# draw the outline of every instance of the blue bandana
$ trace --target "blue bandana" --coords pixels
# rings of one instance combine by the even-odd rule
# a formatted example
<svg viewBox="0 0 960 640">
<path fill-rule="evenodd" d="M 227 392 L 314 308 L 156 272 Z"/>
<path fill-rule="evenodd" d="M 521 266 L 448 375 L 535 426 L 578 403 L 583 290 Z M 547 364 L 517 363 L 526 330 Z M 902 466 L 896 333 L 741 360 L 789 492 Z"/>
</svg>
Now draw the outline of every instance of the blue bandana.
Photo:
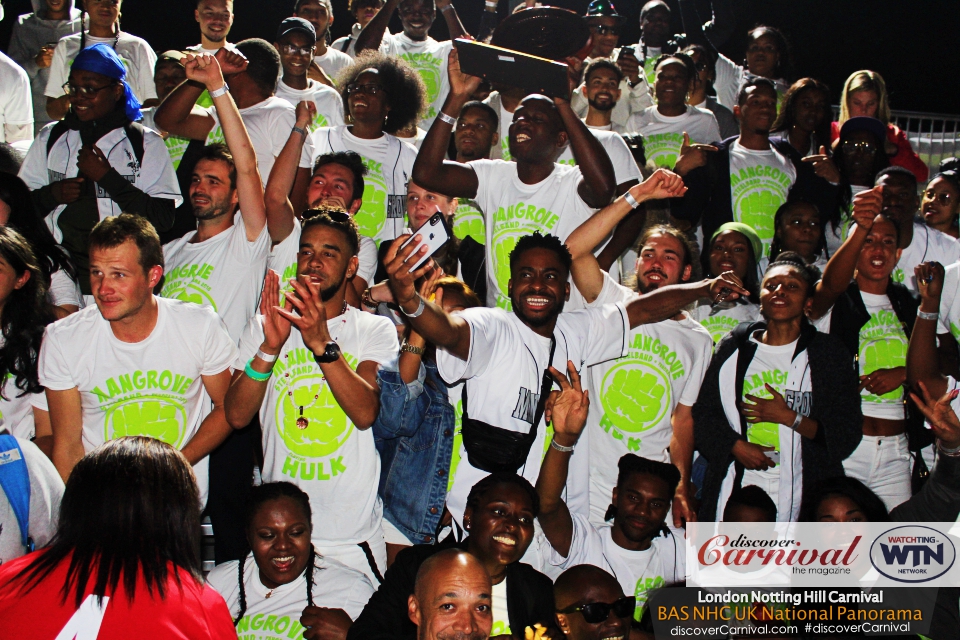
<svg viewBox="0 0 960 640">
<path fill-rule="evenodd" d="M 129 84 L 124 80 L 127 72 L 123 63 L 112 47 L 105 44 L 97 44 L 80 52 L 72 63 L 72 69 L 90 71 L 120 81 L 123 85 L 125 93 L 125 100 L 124 109 L 127 116 L 132 122 L 142 120 L 141 105 L 133 93 Z"/>
</svg>

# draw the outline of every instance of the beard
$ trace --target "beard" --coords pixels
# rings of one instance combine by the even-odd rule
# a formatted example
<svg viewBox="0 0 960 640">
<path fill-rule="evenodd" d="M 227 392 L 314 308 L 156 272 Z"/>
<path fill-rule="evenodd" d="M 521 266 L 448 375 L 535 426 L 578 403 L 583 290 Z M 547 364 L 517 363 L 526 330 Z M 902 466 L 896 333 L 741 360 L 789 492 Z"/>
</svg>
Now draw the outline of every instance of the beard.
<svg viewBox="0 0 960 640">
<path fill-rule="evenodd" d="M 599 103 L 594 99 L 588 99 L 588 103 L 590 107 L 597 111 L 602 112 L 608 112 L 613 110 L 616 106 L 617 102 L 611 99 L 608 103 Z"/>
<path fill-rule="evenodd" d="M 344 277 L 341 276 L 336 283 L 324 288 L 320 289 L 320 294 L 322 302 L 327 302 L 335 296 L 340 289 L 344 281 Z"/>
<path fill-rule="evenodd" d="M 193 215 L 198 220 L 212 220 L 227 214 L 231 208 L 230 204 L 225 200 L 216 200 L 205 206 L 199 206 L 195 205 L 191 202 L 193 209 Z"/>
</svg>

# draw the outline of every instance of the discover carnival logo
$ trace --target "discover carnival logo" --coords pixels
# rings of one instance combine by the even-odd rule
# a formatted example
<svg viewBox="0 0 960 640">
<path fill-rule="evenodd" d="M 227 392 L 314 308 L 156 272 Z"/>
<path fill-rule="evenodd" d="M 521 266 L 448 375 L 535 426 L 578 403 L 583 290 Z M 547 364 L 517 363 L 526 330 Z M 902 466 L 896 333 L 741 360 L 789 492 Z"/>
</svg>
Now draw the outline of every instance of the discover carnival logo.
<svg viewBox="0 0 960 640">
<path fill-rule="evenodd" d="M 941 577 L 950 570 L 956 559 L 956 548 L 948 536 L 930 527 L 914 525 L 896 527 L 884 532 L 876 538 L 870 548 L 870 560 L 874 568 L 885 577 L 900 582 L 914 583 L 927 582 Z"/>
</svg>

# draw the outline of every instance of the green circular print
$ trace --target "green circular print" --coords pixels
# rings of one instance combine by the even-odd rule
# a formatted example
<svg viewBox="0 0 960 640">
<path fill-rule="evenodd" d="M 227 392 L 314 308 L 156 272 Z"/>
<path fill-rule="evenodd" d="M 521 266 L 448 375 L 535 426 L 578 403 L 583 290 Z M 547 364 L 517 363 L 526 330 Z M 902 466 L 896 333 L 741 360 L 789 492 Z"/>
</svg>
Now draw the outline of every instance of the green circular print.
<svg viewBox="0 0 960 640">
<path fill-rule="evenodd" d="M 173 401 L 168 397 L 144 395 L 111 406 L 107 411 L 105 417 L 105 441 L 126 436 L 145 436 L 160 440 L 178 449 L 183 445 L 187 412 L 183 405 Z"/>
<path fill-rule="evenodd" d="M 601 382 L 600 395 L 605 418 L 621 431 L 631 433 L 643 432 L 657 425 L 665 418 L 670 407 L 672 388 L 669 381 L 660 370 L 636 359 L 625 359 L 620 361 L 605 374 Z"/>
</svg>

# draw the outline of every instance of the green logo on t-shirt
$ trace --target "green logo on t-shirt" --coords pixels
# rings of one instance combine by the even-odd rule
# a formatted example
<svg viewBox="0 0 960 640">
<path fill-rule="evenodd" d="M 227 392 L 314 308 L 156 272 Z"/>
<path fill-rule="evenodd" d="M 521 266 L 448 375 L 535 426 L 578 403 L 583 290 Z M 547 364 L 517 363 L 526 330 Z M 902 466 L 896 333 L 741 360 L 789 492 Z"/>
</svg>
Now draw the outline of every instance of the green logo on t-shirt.
<svg viewBox="0 0 960 640">
<path fill-rule="evenodd" d="M 307 127 L 310 132 L 312 132 L 321 127 L 326 127 L 331 126 L 329 122 L 325 116 L 318 111 L 314 120 Z"/>
<path fill-rule="evenodd" d="M 459 198 L 457 207 L 454 218 L 454 235 L 461 239 L 468 237 L 472 237 L 475 241 L 482 245 L 486 244 L 485 231 L 485 222 L 482 213 L 474 201 L 467 198 Z"/>
<path fill-rule="evenodd" d="M 161 293 L 161 297 L 176 299 L 187 302 L 191 302 L 203 306 L 209 306 L 217 311 L 217 305 L 212 295 L 209 280 L 215 269 L 214 265 L 206 263 L 193 263 L 176 267 L 166 274 L 163 287 Z"/>
<path fill-rule="evenodd" d="M 649 577 L 643 577 L 639 578 L 636 584 L 635 591 L 636 605 L 634 615 L 635 620 L 640 621 L 642 617 L 649 595 L 652 590 L 659 589 L 665 585 L 665 581 L 663 577 L 659 576 L 651 576 Z"/>
<path fill-rule="evenodd" d="M 646 335 L 639 334 L 634 337 L 627 356 L 619 360 L 604 376 L 601 382 L 600 397 L 603 414 L 600 421 L 600 426 L 616 440 L 625 440 L 629 451 L 640 451 L 641 438 L 632 436 L 656 427 L 666 418 L 672 403 L 672 381 L 684 377 L 685 368 L 677 353 L 659 339 Z"/>
<path fill-rule="evenodd" d="M 367 168 L 368 172 L 364 178 L 364 188 L 361 207 L 354 216 L 360 235 L 378 239 L 386 223 L 387 209 L 387 190 L 386 181 L 382 173 L 383 164 L 362 156 L 363 163 Z"/>
<path fill-rule="evenodd" d="M 172 162 L 174 170 L 178 168 L 186 149 L 190 143 L 189 139 L 182 138 L 174 136 L 168 136 L 164 141 Z"/>
<path fill-rule="evenodd" d="M 157 439 L 179 448 L 184 444 L 185 428 L 187 422 L 186 395 L 194 379 L 168 370 L 137 370 L 132 372 L 111 377 L 91 390 L 104 413 L 104 440 L 109 440 L 125 436 L 145 436 Z"/>
<path fill-rule="evenodd" d="M 446 61 L 429 53 L 423 52 L 419 53 L 404 53 L 399 56 L 418 72 L 425 85 L 426 93 L 426 100 L 425 117 L 430 118 L 436 117 L 436 109 L 433 105 L 438 99 L 442 83 L 441 67 Z M 442 73 L 446 73 L 445 67 Z"/>
<path fill-rule="evenodd" d="M 757 233 L 765 245 L 764 250 L 765 255 L 769 253 L 769 246 L 774 234 L 774 217 L 777 210 L 786 200 L 792 181 L 789 175 L 775 167 L 759 165 L 741 169 L 735 173 L 731 171 L 730 178 L 732 193 L 733 213 L 735 220 L 751 226 Z"/>
<path fill-rule="evenodd" d="M 537 205 L 520 202 L 505 208 L 500 206 L 492 218 L 495 231 L 492 241 L 492 251 L 494 272 L 498 286 L 497 297 L 497 306 L 509 311 L 513 308 L 507 293 L 510 276 L 509 257 L 520 238 L 539 230 L 544 233 L 551 233 L 559 221 L 559 216 Z"/>
<path fill-rule="evenodd" d="M 279 397 L 275 409 L 275 423 L 281 439 L 289 452 L 282 469 L 283 474 L 304 480 L 326 480 L 346 470 L 342 456 L 335 458 L 331 457 L 347 440 L 354 431 L 354 426 L 336 400 L 310 350 L 305 348 L 295 348 L 287 352 L 275 365 L 272 380 Z M 344 352 L 344 358 L 355 369 L 357 359 Z"/>
<path fill-rule="evenodd" d="M 862 376 L 881 369 L 889 369 L 906 366 L 907 339 L 898 319 L 892 311 L 880 310 L 871 316 L 869 321 L 861 328 L 859 335 L 860 350 L 859 359 Z M 860 393 L 865 401 L 875 403 L 898 403 L 903 401 L 903 387 L 898 387 L 888 393 L 878 397 L 865 389 Z"/>
<path fill-rule="evenodd" d="M 765 399 L 771 398 L 772 394 L 767 391 L 765 385 L 770 384 L 774 389 L 783 394 L 787 379 L 787 372 L 777 369 L 773 369 L 753 374 L 744 379 L 743 392 L 744 397 L 748 394 Z M 767 422 L 760 422 L 748 426 L 747 435 L 748 442 L 764 446 L 773 447 L 779 451 L 779 424 Z"/>
<path fill-rule="evenodd" d="M 652 134 L 644 137 L 644 149 L 648 162 L 659 168 L 662 167 L 669 169 L 673 169 L 677 161 L 683 142 L 683 137 L 682 133 L 670 133 L 662 133 Z"/>
<path fill-rule="evenodd" d="M 512 156 L 510 152 L 509 145 L 509 138 L 508 131 L 509 123 L 505 126 L 501 127 L 503 133 L 500 138 L 501 150 L 501 156 L 503 160 L 508 161 L 512 161 Z"/>
<path fill-rule="evenodd" d="M 739 324 L 740 320 L 729 316 L 717 314 L 712 315 L 700 320 L 701 325 L 709 332 L 715 345 Z"/>
<path fill-rule="evenodd" d="M 240 640 L 279 640 L 283 638 L 302 638 L 304 628 L 297 619 L 289 616 L 277 616 L 262 613 L 244 616 L 236 625 L 236 630 Z"/>
</svg>

